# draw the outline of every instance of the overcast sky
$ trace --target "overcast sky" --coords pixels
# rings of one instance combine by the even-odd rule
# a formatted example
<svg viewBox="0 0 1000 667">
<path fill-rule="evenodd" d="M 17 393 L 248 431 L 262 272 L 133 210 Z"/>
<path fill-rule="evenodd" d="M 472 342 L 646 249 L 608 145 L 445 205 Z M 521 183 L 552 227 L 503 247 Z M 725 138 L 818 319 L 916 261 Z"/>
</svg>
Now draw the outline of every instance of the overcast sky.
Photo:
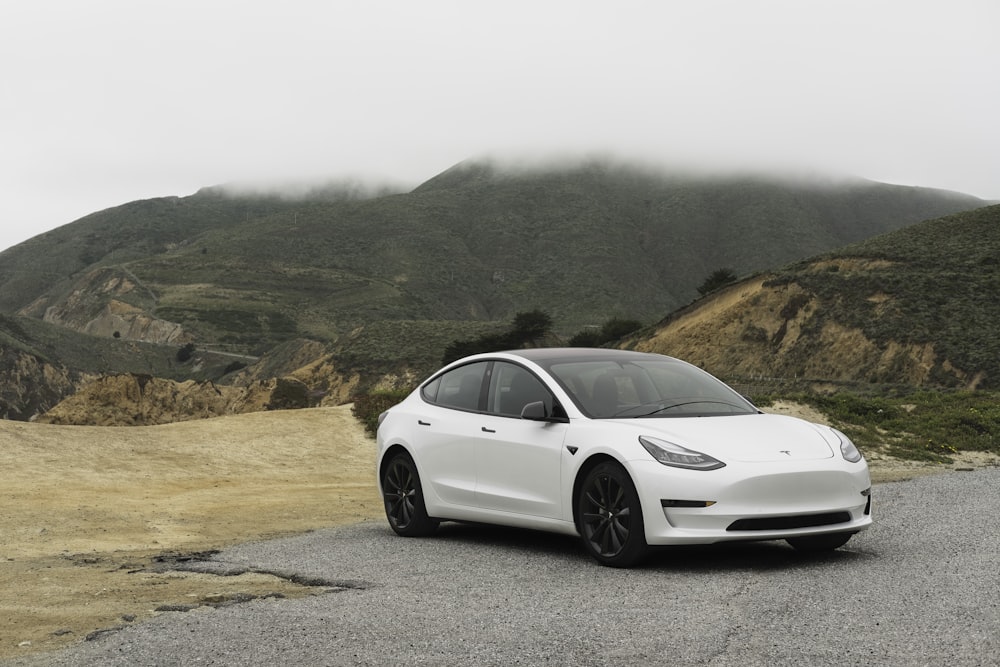
<svg viewBox="0 0 1000 667">
<path fill-rule="evenodd" d="M 416 185 L 464 159 L 484 155 L 606 152 L 669 164 L 760 165 L 835 172 L 886 182 L 948 189 L 1000 200 L 1000 3 L 995 0 L 845 0 L 526 1 L 220 0 L 3 0 L 0 7 L 0 250 L 92 212 L 138 199 L 192 194 L 201 187 L 241 181 L 285 182 L 354 176 Z"/>
</svg>

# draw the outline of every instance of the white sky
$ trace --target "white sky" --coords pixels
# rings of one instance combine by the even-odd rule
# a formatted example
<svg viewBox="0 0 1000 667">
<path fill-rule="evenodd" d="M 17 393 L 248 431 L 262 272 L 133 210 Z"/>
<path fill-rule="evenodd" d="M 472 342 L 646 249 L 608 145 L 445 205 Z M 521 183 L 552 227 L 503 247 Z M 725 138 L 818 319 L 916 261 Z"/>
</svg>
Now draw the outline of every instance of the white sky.
<svg viewBox="0 0 1000 667">
<path fill-rule="evenodd" d="M 995 0 L 606 0 L 602 2 L 558 0 L 278 0 L 0 0 L 0 249 L 98 210 L 143 198 L 191 194 L 202 187 L 237 181 L 297 181 L 362 176 L 414 185 L 465 159 L 492 153 L 609 152 L 661 162 L 800 167 L 896 183 L 949 189 L 1000 200 L 1000 3 Z"/>
</svg>

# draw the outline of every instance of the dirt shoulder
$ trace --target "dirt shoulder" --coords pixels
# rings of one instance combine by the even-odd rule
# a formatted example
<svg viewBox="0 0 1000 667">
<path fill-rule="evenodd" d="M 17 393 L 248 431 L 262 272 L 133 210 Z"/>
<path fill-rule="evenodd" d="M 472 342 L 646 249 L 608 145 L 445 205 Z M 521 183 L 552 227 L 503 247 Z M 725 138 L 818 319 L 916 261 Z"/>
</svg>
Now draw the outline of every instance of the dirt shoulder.
<svg viewBox="0 0 1000 667">
<path fill-rule="evenodd" d="M 51 650 L 85 639 L 91 633 L 147 618 L 162 609 L 246 600 L 254 596 L 313 594 L 317 589 L 256 572 L 227 578 L 176 571 L 169 566 L 178 556 L 254 540 L 361 521 L 380 516 L 383 509 L 374 484 L 375 445 L 351 415 L 349 406 L 335 408 L 259 413 L 149 427 L 101 427 L 59 426 L 0 421 L 0 536 L 0 660 Z"/>
<path fill-rule="evenodd" d="M 102 427 L 62 426 L 0 421 L 0 606 L 0 661 L 58 649 L 98 633 L 162 613 L 207 605 L 231 604 L 262 596 L 302 596 L 324 591 L 323 585 L 304 585 L 269 574 L 251 572 L 225 577 L 185 572 L 178 566 L 188 555 L 250 541 L 380 518 L 383 512 L 374 481 L 375 445 L 352 416 L 349 405 L 333 408 L 258 413 L 149 427 Z M 960 468 L 996 465 L 996 457 L 962 460 L 949 466 L 903 462 L 867 452 L 874 481 L 889 481 Z M 795 405 L 777 405 L 771 410 L 823 421 L 822 416 Z"/>
</svg>

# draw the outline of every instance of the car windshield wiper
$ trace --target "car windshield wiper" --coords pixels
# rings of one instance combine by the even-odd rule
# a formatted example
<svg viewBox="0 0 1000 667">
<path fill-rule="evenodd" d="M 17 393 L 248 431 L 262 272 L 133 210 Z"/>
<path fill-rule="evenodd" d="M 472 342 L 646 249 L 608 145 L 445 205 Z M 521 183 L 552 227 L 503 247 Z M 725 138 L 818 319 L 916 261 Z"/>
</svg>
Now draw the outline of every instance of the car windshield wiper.
<svg viewBox="0 0 1000 667">
<path fill-rule="evenodd" d="M 740 406 L 723 401 L 703 400 L 694 400 L 666 405 L 662 405 L 648 412 L 635 415 L 632 418 L 641 418 L 655 415 L 679 407 L 695 404 L 717 404 L 739 409 Z M 638 406 L 624 410 L 614 416 L 622 416 L 627 412 L 646 406 Z"/>
</svg>

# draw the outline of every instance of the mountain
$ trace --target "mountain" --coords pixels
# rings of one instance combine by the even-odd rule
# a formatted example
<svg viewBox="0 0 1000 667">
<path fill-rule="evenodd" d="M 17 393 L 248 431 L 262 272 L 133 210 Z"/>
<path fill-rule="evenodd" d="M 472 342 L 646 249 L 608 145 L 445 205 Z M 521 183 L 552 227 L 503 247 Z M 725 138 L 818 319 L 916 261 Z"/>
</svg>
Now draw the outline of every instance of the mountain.
<svg viewBox="0 0 1000 667">
<path fill-rule="evenodd" d="M 259 355 L 277 343 L 301 337 L 332 341 L 374 321 L 507 321 L 515 312 L 537 308 L 552 314 L 557 330 L 568 334 L 616 315 L 649 322 L 694 299 L 697 286 L 712 271 L 724 266 L 743 274 L 770 268 L 923 220 L 982 205 L 980 199 L 955 193 L 866 182 L 786 182 L 759 177 L 693 178 L 600 161 L 571 167 L 514 171 L 488 163 L 462 163 L 407 193 L 366 198 L 247 196 L 210 188 L 189 197 L 146 200 L 99 212 L 0 253 L 0 312 L 40 319 L 95 335 L 173 344 L 191 343 Z"/>
<path fill-rule="evenodd" d="M 301 341 L 319 342 L 325 352 L 312 360 L 336 375 L 310 391 L 341 397 L 345 388 L 434 369 L 448 343 L 499 330 L 517 313 L 538 309 L 551 315 L 557 335 L 565 337 L 614 317 L 650 322 L 693 301 L 704 278 L 723 266 L 745 276 L 930 219 L 983 206 L 981 199 L 957 193 L 856 180 L 780 179 L 756 175 L 692 176 L 606 161 L 519 168 L 484 161 L 458 164 L 407 193 L 372 192 L 336 185 L 291 196 L 212 187 L 190 196 L 142 200 L 92 214 L 0 253 L 0 378 L 26 386 L 24 368 L 38 364 L 37 392 L 11 391 L 3 414 L 24 417 L 39 413 L 95 376 L 122 373 L 184 381 L 252 384 L 292 372 Z"/>
<path fill-rule="evenodd" d="M 768 272 L 756 275 L 718 291 L 674 313 L 624 345 L 628 347 L 679 356 L 721 376 L 739 382 L 777 383 L 798 380 L 810 384 L 834 382 L 993 389 L 1000 389 L 1000 300 L 1000 206 L 990 206 L 917 224 Z"/>
</svg>

